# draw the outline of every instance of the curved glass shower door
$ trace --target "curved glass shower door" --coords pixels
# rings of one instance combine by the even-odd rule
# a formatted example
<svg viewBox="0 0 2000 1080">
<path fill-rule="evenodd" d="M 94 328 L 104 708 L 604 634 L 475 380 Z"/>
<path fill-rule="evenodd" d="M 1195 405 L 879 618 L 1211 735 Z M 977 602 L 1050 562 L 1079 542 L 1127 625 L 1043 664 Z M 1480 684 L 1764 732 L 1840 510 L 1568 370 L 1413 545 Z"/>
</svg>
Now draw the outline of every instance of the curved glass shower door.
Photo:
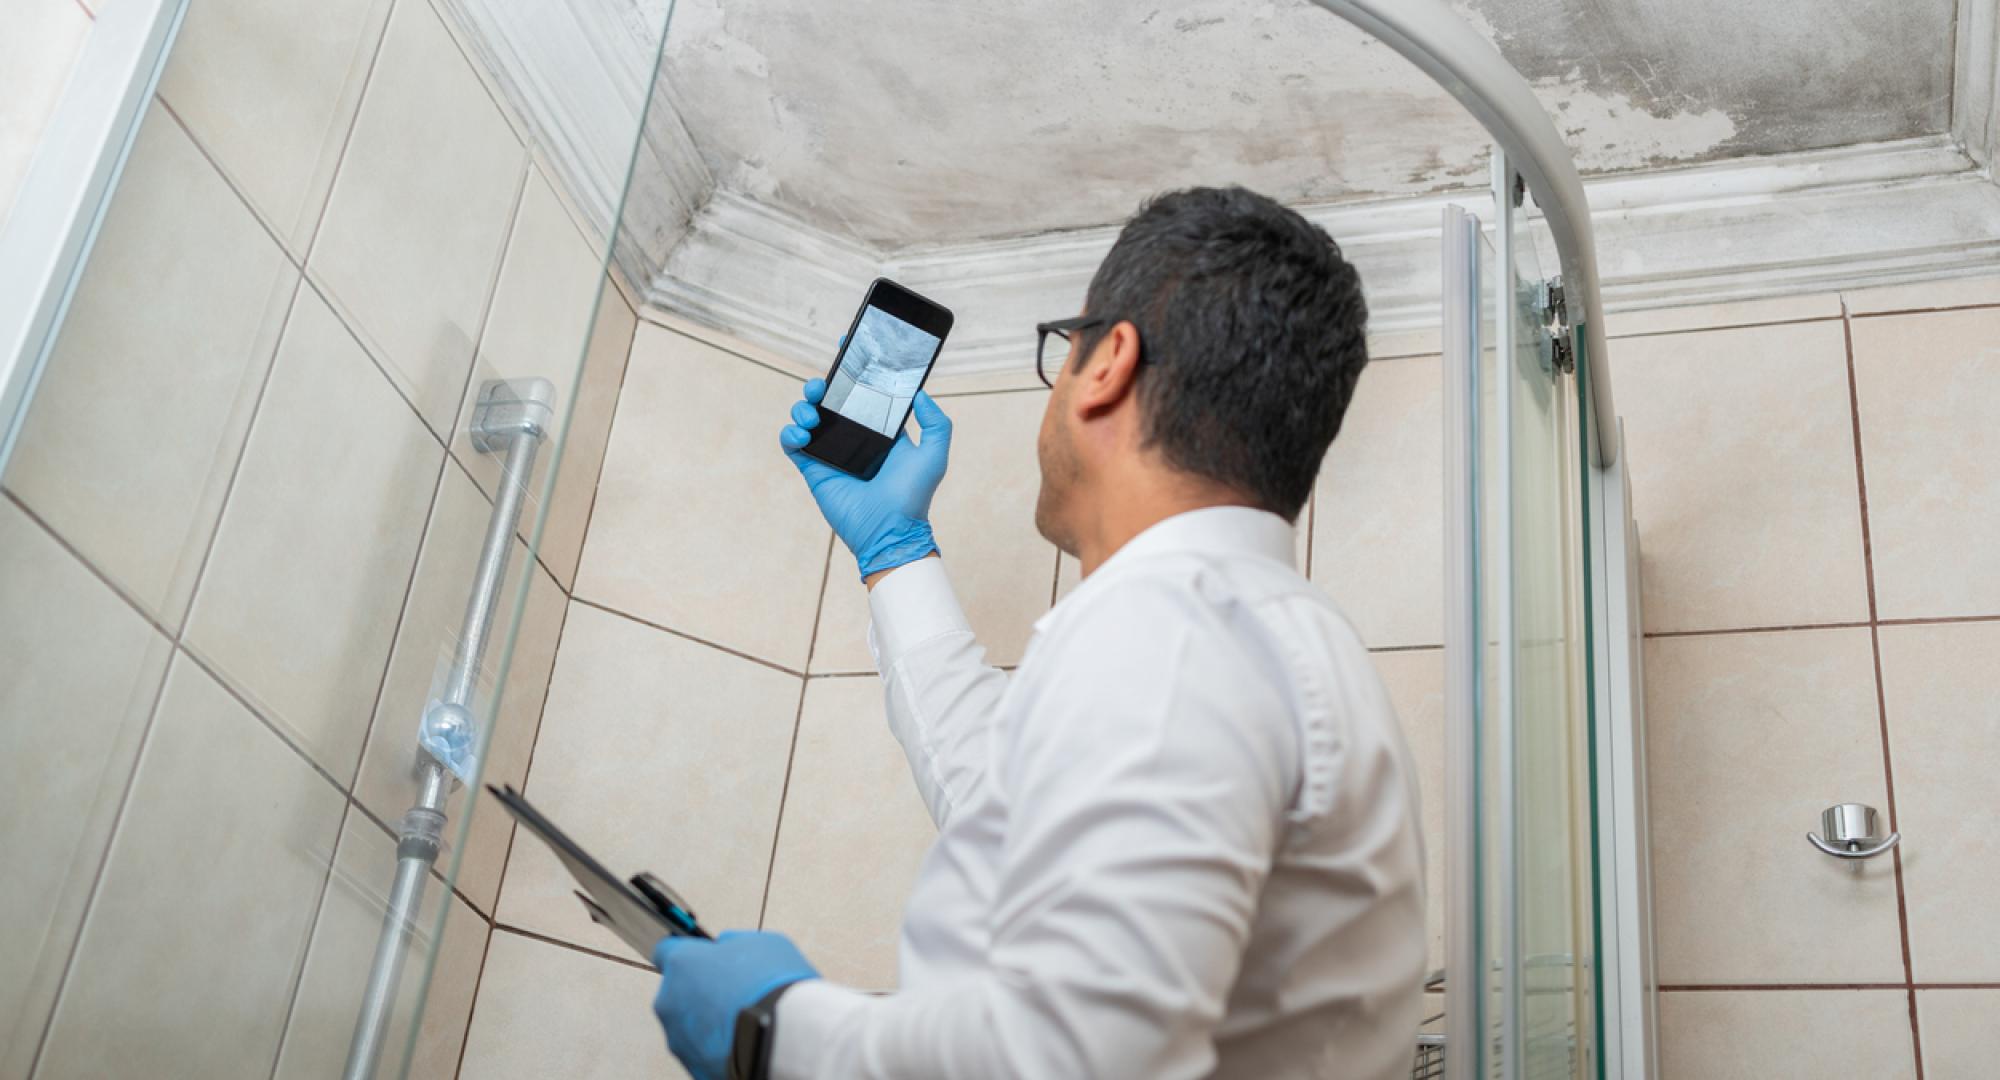
<svg viewBox="0 0 2000 1080">
<path fill-rule="evenodd" d="M 1468 215 L 1447 222 L 1447 341 L 1448 587 L 1454 599 L 1447 635 L 1450 783 L 1447 955 L 1450 1076 L 1519 1080 L 1600 1075 L 1595 1053 L 1591 820 L 1583 601 L 1580 447 L 1574 383 L 1550 335 L 1551 281 L 1541 272 L 1529 216 L 1507 196 L 1514 185 L 1500 182 L 1490 236 Z"/>
<path fill-rule="evenodd" d="M 117 71 L 79 69 L 78 84 L 115 75 L 135 103 L 93 160 L 106 189 L 60 191 L 79 240 L 45 276 L 48 316 L 7 360 L 31 387 L 0 421 L 0 923 L 0 1077 L 150 1077 L 454 1076 L 513 829 L 503 813 L 473 811 L 481 778 L 521 784 L 539 720 L 596 473 L 572 473 L 562 451 L 574 435 L 607 429 L 635 318 L 606 275 L 654 81 L 666 12 L 466 0 L 136 0 L 97 8 L 87 46 L 145 39 L 151 50 Z M 7 224 L 55 216 L 49 205 L 21 203 Z"/>
</svg>

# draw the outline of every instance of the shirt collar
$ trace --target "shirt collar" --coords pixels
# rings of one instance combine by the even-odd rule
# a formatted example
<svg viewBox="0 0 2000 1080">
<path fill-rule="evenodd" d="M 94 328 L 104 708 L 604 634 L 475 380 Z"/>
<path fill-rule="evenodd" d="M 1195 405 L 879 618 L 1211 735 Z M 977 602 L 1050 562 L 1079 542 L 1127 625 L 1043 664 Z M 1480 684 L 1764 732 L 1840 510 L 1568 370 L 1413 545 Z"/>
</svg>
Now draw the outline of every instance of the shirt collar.
<svg viewBox="0 0 2000 1080">
<path fill-rule="evenodd" d="M 1259 555 L 1295 568 L 1296 535 L 1293 525 L 1275 513 L 1242 506 L 1218 506 L 1184 512 L 1159 521 L 1132 538 L 1101 564 L 1091 581 L 1102 577 L 1105 572 L 1152 556 L 1180 552 L 1197 552 L 1210 555 L 1240 553 Z M 1035 629 L 1043 629 L 1054 609 L 1036 621 Z M 1088 586 L 1088 580 L 1077 587 Z"/>
</svg>

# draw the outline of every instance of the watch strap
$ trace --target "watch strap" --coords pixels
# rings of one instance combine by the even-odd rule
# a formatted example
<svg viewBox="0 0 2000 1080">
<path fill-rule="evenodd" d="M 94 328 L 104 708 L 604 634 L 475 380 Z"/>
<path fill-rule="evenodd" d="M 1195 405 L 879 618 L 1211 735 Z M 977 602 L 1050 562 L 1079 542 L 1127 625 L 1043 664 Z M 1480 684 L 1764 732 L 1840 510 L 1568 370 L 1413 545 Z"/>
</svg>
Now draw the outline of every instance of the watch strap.
<svg viewBox="0 0 2000 1080">
<path fill-rule="evenodd" d="M 788 983 L 770 991 L 756 1002 L 740 1011 L 736 1019 L 728 1071 L 729 1080 L 769 1080 L 776 1030 L 776 1009 L 779 998 L 796 983 Z"/>
</svg>

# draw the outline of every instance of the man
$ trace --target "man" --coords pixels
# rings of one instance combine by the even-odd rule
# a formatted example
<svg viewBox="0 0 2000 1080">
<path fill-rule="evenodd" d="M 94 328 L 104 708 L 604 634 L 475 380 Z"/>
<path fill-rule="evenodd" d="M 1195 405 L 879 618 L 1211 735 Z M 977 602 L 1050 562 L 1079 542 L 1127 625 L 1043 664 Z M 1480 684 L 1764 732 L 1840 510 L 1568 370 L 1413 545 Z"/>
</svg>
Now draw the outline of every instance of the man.
<svg viewBox="0 0 2000 1080">
<path fill-rule="evenodd" d="M 740 1014 L 772 1021 L 770 1077 L 1406 1077 L 1413 1052 L 1426 947 L 1415 775 L 1386 695 L 1354 630 L 1292 564 L 1296 521 L 1366 360 L 1359 278 L 1324 232 L 1265 197 L 1236 188 L 1185 190 L 1150 201 L 1125 227 L 1089 285 L 1084 316 L 1041 327 L 1050 396 L 1037 443 L 1042 482 L 1035 519 L 1043 536 L 1081 561 L 1082 583 L 1041 619 L 1014 675 L 987 666 L 953 594 L 926 515 L 946 465 L 952 424 L 928 395 L 915 400 L 921 443 L 902 435 L 878 476 L 866 483 L 802 456 L 824 384 L 809 382 L 780 439 L 867 582 L 890 722 L 940 832 L 905 908 L 898 993 L 876 997 L 824 982 L 785 937 L 765 932 L 662 941 L 655 958 L 664 975 L 655 1005 L 675 1054 L 700 1078 L 723 1076 Z"/>
</svg>

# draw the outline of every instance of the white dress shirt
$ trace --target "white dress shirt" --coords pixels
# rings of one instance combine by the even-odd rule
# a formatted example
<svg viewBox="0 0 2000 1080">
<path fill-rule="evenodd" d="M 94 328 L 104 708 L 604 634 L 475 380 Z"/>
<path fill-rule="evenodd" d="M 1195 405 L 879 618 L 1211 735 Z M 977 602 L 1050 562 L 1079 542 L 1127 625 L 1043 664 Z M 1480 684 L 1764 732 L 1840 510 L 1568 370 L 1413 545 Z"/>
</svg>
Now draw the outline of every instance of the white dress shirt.
<svg viewBox="0 0 2000 1080">
<path fill-rule="evenodd" d="M 1364 646 L 1342 615 L 1292 567 L 1293 529 L 1279 516 L 1243 508 L 1212 508 L 1171 517 L 1134 538 L 1040 620 L 1014 675 L 987 666 L 938 559 L 896 569 L 873 588 L 871 641 L 885 680 L 888 716 L 940 833 L 923 864 L 903 916 L 898 993 L 876 996 L 819 980 L 794 986 L 778 1003 L 774 1078 L 1338 1077 L 1371 1080 L 1408 1076 L 1417 1032 L 1426 948 L 1418 794 L 1406 744 Z"/>
</svg>

